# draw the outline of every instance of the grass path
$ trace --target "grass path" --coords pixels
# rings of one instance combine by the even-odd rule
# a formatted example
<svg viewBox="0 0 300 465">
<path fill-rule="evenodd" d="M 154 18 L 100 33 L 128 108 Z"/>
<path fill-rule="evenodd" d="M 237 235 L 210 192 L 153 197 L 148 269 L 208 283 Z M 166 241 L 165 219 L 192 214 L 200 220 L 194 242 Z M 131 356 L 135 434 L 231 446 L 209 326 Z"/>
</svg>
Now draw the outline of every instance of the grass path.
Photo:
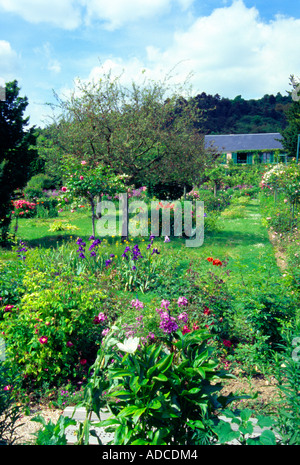
<svg viewBox="0 0 300 465">
<path fill-rule="evenodd" d="M 222 260 L 228 259 L 230 268 L 236 274 L 242 271 L 246 274 L 257 272 L 271 272 L 280 276 L 280 271 L 276 263 L 275 250 L 269 239 L 268 231 L 262 224 L 258 201 L 252 200 L 250 204 L 246 206 L 244 218 L 231 219 L 224 217 L 220 218 L 220 231 L 205 235 L 203 245 L 197 248 L 187 247 L 181 238 L 174 238 L 169 244 L 164 244 L 163 239 L 158 237 L 155 241 L 162 251 L 172 256 L 178 256 L 183 268 L 187 267 L 190 260 L 206 259 L 209 255 Z M 78 236 L 88 239 L 91 233 L 91 221 L 86 212 L 72 213 L 65 212 L 55 219 L 21 219 L 19 222 L 18 237 L 27 242 L 29 246 L 55 247 L 65 241 L 74 241 Z M 76 226 L 78 230 L 55 233 L 48 231 L 54 221 L 62 220 Z M 12 252 L 6 252 L 2 249 L 0 255 L 3 259 L 12 257 Z M 109 238 L 110 243 L 116 242 L 117 238 Z"/>
</svg>

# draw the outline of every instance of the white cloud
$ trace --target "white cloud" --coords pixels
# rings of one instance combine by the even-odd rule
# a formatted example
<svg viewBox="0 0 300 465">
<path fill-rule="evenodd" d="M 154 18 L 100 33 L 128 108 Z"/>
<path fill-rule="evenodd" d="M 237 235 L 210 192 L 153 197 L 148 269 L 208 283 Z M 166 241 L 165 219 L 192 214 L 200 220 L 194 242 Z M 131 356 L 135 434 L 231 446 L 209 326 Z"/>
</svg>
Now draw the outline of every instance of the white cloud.
<svg viewBox="0 0 300 465">
<path fill-rule="evenodd" d="M 0 0 L 0 6 L 4 11 L 17 14 L 27 21 L 35 24 L 43 22 L 49 23 L 64 29 L 74 29 L 80 25 L 81 21 L 81 11 L 80 6 L 76 0 L 53 0 L 49 1 L 45 0 Z"/>
<path fill-rule="evenodd" d="M 46 0 L 0 0 L 0 6 L 4 11 L 17 14 L 27 21 L 35 24 L 43 22 L 51 24 L 57 27 L 69 30 L 75 29 L 81 25 L 84 21 L 88 24 L 98 20 L 103 21 L 107 30 L 114 30 L 128 23 L 147 18 L 153 18 L 166 13 L 170 12 L 172 5 L 184 11 L 188 9 L 195 0 L 53 0 L 50 2 Z"/>
<path fill-rule="evenodd" d="M 46 61 L 46 68 L 50 71 L 55 74 L 59 74 L 61 71 L 61 65 L 58 59 L 54 58 L 53 57 L 54 52 L 50 42 L 45 42 L 41 47 L 37 47 L 33 50 L 38 56 L 39 61 L 44 60 Z"/>
<path fill-rule="evenodd" d="M 18 68 L 18 56 L 16 52 L 12 48 L 9 42 L 5 40 L 0 40 L 0 78 L 3 86 L 3 81 L 9 82 L 8 81 L 15 78 L 15 75 Z"/>
<path fill-rule="evenodd" d="M 152 78 L 156 79 L 168 73 L 174 67 L 174 77 L 178 82 L 185 79 L 189 72 L 194 73 L 191 81 L 196 92 L 218 93 L 224 96 L 233 97 L 240 94 L 245 98 L 258 98 L 267 93 L 285 92 L 288 87 L 289 75 L 299 73 L 300 63 L 299 47 L 300 39 L 300 19 L 278 16 L 269 22 L 262 21 L 256 8 L 247 8 L 242 0 L 235 0 L 231 6 L 215 9 L 210 15 L 197 18 L 188 29 L 175 32 L 173 38 L 173 43 L 167 48 L 156 48 L 150 45 L 146 49 L 146 55 L 145 62 L 131 60 L 126 63 L 118 58 L 109 60 L 106 65 L 110 64 L 113 70 L 122 67 L 127 75 L 134 78 L 137 68 L 141 69 L 145 68 Z"/>
<path fill-rule="evenodd" d="M 86 4 L 88 21 L 98 19 L 106 22 L 106 28 L 110 30 L 114 30 L 120 27 L 126 23 L 128 23 L 146 18 L 152 18 L 157 15 L 165 13 L 169 11 L 172 4 L 175 0 L 108 0 L 81 0 Z M 176 0 L 180 2 L 185 8 L 190 2 L 190 0 Z"/>
</svg>

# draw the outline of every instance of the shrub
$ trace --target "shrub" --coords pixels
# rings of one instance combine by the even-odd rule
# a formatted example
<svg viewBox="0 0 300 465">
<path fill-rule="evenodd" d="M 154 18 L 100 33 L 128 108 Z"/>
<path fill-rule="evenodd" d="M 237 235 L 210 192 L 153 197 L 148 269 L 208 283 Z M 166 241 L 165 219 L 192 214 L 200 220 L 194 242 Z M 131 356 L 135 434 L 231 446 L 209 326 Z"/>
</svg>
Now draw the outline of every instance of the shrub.
<svg viewBox="0 0 300 465">
<path fill-rule="evenodd" d="M 7 356 L 10 364 L 17 367 L 24 374 L 24 384 L 29 386 L 31 382 L 36 386 L 41 386 L 44 382 L 61 384 L 68 378 L 75 379 L 82 377 L 91 360 L 95 355 L 102 338 L 102 332 L 109 320 L 107 315 L 102 314 L 102 307 L 105 296 L 99 288 L 95 279 L 87 281 L 80 276 L 75 276 L 65 272 L 57 272 L 51 273 L 41 272 L 32 267 L 25 275 L 23 281 L 26 291 L 17 307 L 13 307 L 7 312 L 3 312 L 3 319 L 1 326 L 7 347 Z"/>
<path fill-rule="evenodd" d="M 24 189 L 24 194 L 26 198 L 31 199 L 31 200 L 40 198 L 44 196 L 44 190 L 47 189 L 51 188 L 53 183 L 52 179 L 48 176 L 42 173 L 39 173 L 31 178 Z"/>
<path fill-rule="evenodd" d="M 17 378 L 13 376 L 11 371 L 4 367 L 3 363 L 0 360 L 0 445 L 13 445 L 15 442 L 17 437 L 16 432 L 17 428 L 22 425 L 20 423 L 16 424 L 21 417 L 21 413 L 20 408 L 15 403 L 14 395 L 14 390 L 17 385 Z"/>
<path fill-rule="evenodd" d="M 184 334 L 178 331 L 172 339 L 172 351 L 160 344 L 142 345 L 138 347 L 138 339 L 125 340 L 121 345 L 117 326 L 113 334 L 115 344 L 112 355 L 115 363 L 108 366 L 108 378 L 110 382 L 107 394 L 108 406 L 115 418 L 102 421 L 100 425 L 114 430 L 115 434 L 113 443 L 117 445 L 161 445 L 208 444 L 214 435 L 208 424 L 210 418 L 235 398 L 230 395 L 228 397 L 217 395 L 221 388 L 220 381 L 231 376 L 217 369 L 218 363 L 213 357 L 212 351 L 205 343 L 210 336 L 203 331 L 199 330 Z M 103 364 L 103 351 L 98 354 L 95 366 L 95 375 L 91 379 L 89 390 L 96 397 L 96 386 L 103 385 L 99 379 L 102 374 L 98 367 Z"/>
<path fill-rule="evenodd" d="M 13 202 L 13 213 L 14 217 L 30 218 L 31 217 L 35 216 L 36 212 L 36 204 L 35 202 L 31 202 L 27 200 L 23 199 L 19 199 L 14 201 Z"/>
</svg>

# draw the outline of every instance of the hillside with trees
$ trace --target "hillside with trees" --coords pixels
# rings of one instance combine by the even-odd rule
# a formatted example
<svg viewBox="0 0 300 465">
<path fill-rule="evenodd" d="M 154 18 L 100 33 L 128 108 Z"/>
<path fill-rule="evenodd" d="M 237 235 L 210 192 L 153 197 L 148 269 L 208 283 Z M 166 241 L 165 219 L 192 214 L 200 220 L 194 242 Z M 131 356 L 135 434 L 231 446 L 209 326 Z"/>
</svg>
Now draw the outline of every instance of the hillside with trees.
<svg viewBox="0 0 300 465">
<path fill-rule="evenodd" d="M 240 95 L 232 99 L 222 97 L 218 94 L 214 95 L 210 95 L 203 92 L 195 97 L 194 100 L 200 110 L 206 110 L 206 120 L 201 122 L 201 126 L 200 130 L 207 134 L 232 134 L 255 133 L 281 132 L 287 127 L 287 119 L 286 114 L 292 102 L 291 95 L 283 96 L 278 92 L 276 96 L 272 95 L 266 95 L 259 99 L 254 99 L 246 100 Z"/>
</svg>

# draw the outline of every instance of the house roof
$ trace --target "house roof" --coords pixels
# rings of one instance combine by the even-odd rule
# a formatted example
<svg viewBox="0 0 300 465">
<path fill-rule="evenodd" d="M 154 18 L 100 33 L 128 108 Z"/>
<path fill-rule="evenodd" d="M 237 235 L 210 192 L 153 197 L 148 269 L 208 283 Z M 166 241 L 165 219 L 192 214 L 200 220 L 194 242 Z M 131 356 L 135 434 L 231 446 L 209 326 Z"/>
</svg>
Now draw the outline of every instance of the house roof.
<svg viewBox="0 0 300 465">
<path fill-rule="evenodd" d="M 277 139 L 282 139 L 281 133 L 260 133 L 258 134 L 240 134 L 218 135 L 205 135 L 205 147 L 207 148 L 211 147 L 219 152 L 237 152 L 241 151 L 264 150 L 270 150 L 283 149 L 281 142 Z"/>
</svg>

